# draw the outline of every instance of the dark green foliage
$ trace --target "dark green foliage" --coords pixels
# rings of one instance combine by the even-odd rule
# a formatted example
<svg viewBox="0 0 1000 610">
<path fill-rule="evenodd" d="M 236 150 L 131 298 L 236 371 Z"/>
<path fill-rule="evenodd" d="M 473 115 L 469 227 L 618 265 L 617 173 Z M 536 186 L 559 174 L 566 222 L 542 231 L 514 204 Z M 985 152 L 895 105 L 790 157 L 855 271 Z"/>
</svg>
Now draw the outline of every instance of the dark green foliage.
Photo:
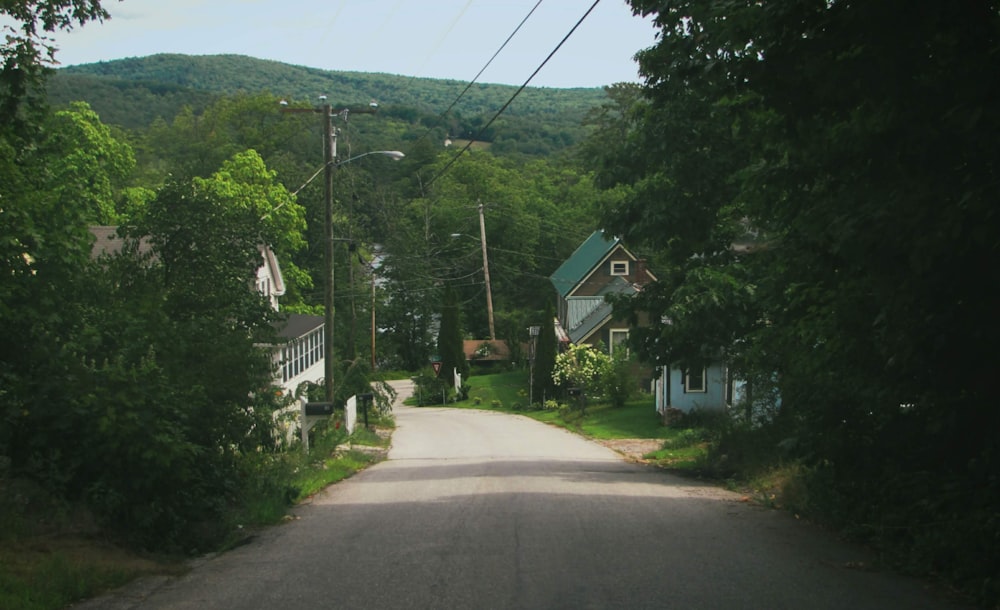
<svg viewBox="0 0 1000 610">
<path fill-rule="evenodd" d="M 0 15 L 4 22 L 4 41 L 0 48 L 0 130 L 12 129 L 19 131 L 31 123 L 30 111 L 22 111 L 23 102 L 36 98 L 37 91 L 54 60 L 56 50 L 48 34 L 62 30 L 69 30 L 95 20 L 103 20 L 109 16 L 98 0 L 47 0 L 28 2 L 18 0 L 5 2 L 0 9 Z"/>
<path fill-rule="evenodd" d="M 555 318 L 552 300 L 548 299 L 541 320 L 539 332 L 536 342 L 534 364 L 533 386 L 534 402 L 543 403 L 545 398 L 555 397 L 555 386 L 552 376 L 558 348 L 554 324 Z"/>
<path fill-rule="evenodd" d="M 453 389 L 453 385 L 450 380 L 446 380 L 441 376 L 434 373 L 433 369 L 426 367 L 414 378 L 415 384 L 415 395 L 417 400 L 418 406 L 423 406 L 447 403 L 450 393 Z"/>
<path fill-rule="evenodd" d="M 132 130 L 146 129 L 157 120 L 170 121 L 186 106 L 198 113 L 204 111 L 222 93 L 199 90 L 179 85 L 153 81 L 128 80 L 73 73 L 59 70 L 45 82 L 48 98 L 53 105 L 61 106 L 71 101 L 85 100 L 98 111 L 105 123 Z"/>
<path fill-rule="evenodd" d="M 977 519 L 1000 506 L 996 492 L 998 416 L 990 384 L 1000 332 L 997 295 L 981 287 L 1000 284 L 997 201 L 1000 158 L 994 139 L 1000 128 L 996 74 L 1000 67 L 1000 10 L 994 1 L 969 2 L 956 7 L 926 2 L 828 3 L 656 2 L 632 0 L 637 11 L 653 14 L 664 35 L 656 46 L 638 54 L 647 82 L 640 95 L 612 96 L 618 106 L 601 117 L 601 134 L 624 134 L 597 164 L 598 176 L 622 197 L 604 210 L 605 227 L 622 235 L 632 248 L 651 251 L 660 281 L 633 300 L 633 316 L 647 315 L 653 326 L 634 336 L 641 353 L 658 361 L 690 366 L 724 354 L 758 396 L 777 386 L 782 406 L 771 424 L 785 434 L 780 457 L 797 459 L 815 469 L 811 489 L 822 497 L 823 518 L 864 533 L 869 540 L 975 589 L 995 578 L 999 558 L 971 542 L 1000 535 L 995 519 Z"/>
<path fill-rule="evenodd" d="M 466 378 L 468 374 L 469 366 L 464 353 L 461 314 L 457 301 L 457 294 L 450 286 L 446 286 L 444 292 L 444 298 L 441 309 L 440 324 L 437 347 L 441 363 L 440 377 L 447 382 L 451 381 L 455 372 Z"/>
<path fill-rule="evenodd" d="M 52 104 L 61 105 L 77 99 L 89 102 L 108 122 L 135 129 L 147 127 L 157 118 L 168 121 L 186 107 L 202 110 L 217 96 L 230 96 L 242 92 L 265 92 L 291 101 L 302 100 L 312 104 L 318 91 L 328 94 L 334 106 L 364 106 L 373 97 L 380 102 L 381 121 L 358 125 L 359 132 L 372 148 L 399 149 L 398 132 L 405 125 L 416 127 L 406 139 L 430 136 L 439 147 L 445 137 L 470 138 L 480 134 L 480 141 L 495 142 L 502 152 L 541 156 L 560 153 L 586 136 L 581 121 L 586 111 L 605 97 L 600 88 L 560 89 L 526 88 L 487 134 L 480 129 L 517 90 L 516 86 L 483 84 L 470 88 L 447 116 L 440 116 L 466 87 L 464 82 L 380 74 L 329 71 L 234 55 L 192 56 L 163 54 L 60 68 L 48 89 Z"/>
<path fill-rule="evenodd" d="M 633 362 L 624 349 L 619 349 L 612 355 L 610 365 L 605 374 L 604 386 L 605 396 L 613 408 L 619 408 L 624 407 L 627 401 L 636 393 L 637 381 L 633 369 Z"/>
</svg>

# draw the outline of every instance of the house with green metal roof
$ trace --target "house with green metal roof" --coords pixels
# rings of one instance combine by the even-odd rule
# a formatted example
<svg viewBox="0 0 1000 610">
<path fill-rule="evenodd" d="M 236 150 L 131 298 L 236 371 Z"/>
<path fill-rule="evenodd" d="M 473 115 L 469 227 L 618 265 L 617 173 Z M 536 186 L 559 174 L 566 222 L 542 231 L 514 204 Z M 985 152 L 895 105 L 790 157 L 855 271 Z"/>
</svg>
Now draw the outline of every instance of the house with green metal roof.
<svg viewBox="0 0 1000 610">
<path fill-rule="evenodd" d="M 609 294 L 635 295 L 648 283 L 657 280 L 647 268 L 644 260 L 635 256 L 615 237 L 597 230 L 549 277 L 557 293 L 557 333 L 561 329 L 573 344 L 605 345 L 610 353 L 628 339 L 629 327 L 625 320 L 616 318 L 612 308 L 605 298 Z M 659 366 L 654 379 L 650 380 L 657 412 L 667 421 L 676 413 L 686 413 L 695 410 L 724 410 L 743 395 L 744 383 L 732 378 L 730 370 L 722 361 L 715 361 L 695 371 L 674 366 Z"/>
<path fill-rule="evenodd" d="M 647 268 L 644 260 L 635 256 L 622 244 L 620 239 L 599 230 L 590 235 L 549 278 L 557 293 L 557 318 L 559 324 L 572 343 L 597 345 L 602 343 L 611 353 L 628 338 L 629 326 L 624 320 L 616 319 L 612 308 L 605 298 L 609 294 L 635 294 L 646 284 L 657 279 Z"/>
</svg>

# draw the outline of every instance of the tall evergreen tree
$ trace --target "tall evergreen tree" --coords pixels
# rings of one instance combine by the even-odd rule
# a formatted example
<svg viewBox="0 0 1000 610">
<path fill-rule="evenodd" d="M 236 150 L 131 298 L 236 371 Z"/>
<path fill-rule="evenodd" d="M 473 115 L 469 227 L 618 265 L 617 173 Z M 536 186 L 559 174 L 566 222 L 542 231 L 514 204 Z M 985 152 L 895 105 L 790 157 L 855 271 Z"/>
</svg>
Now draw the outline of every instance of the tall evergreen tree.
<svg viewBox="0 0 1000 610">
<path fill-rule="evenodd" d="M 555 385 L 552 377 L 557 351 L 557 342 L 554 325 L 554 308 L 550 299 L 546 304 L 536 345 L 533 375 L 534 401 L 541 402 L 548 398 L 554 396 Z"/>
<path fill-rule="evenodd" d="M 468 374 L 469 366 L 464 354 L 461 326 L 461 314 L 457 298 L 457 294 L 451 286 L 446 286 L 444 292 L 438 341 L 438 349 L 441 360 L 441 366 L 440 377 L 450 382 L 454 371 L 456 371 L 464 377 Z"/>
</svg>

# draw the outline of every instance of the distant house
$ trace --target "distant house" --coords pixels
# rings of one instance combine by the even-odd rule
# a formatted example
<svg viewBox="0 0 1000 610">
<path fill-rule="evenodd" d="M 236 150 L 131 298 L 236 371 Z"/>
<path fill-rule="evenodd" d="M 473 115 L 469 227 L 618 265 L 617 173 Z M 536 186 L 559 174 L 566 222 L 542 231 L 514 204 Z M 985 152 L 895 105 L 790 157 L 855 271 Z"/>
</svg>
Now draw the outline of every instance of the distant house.
<svg viewBox="0 0 1000 610">
<path fill-rule="evenodd" d="M 549 277 L 557 293 L 557 319 L 560 327 L 556 336 L 565 336 L 574 344 L 604 345 L 610 354 L 627 340 L 630 328 L 624 320 L 616 319 L 611 305 L 605 301 L 605 296 L 611 294 L 633 295 L 640 291 L 644 285 L 656 279 L 646 266 L 645 260 L 635 256 L 622 244 L 620 239 L 608 235 L 602 231 L 596 231 L 576 249 L 573 254 Z"/>
<path fill-rule="evenodd" d="M 511 359 L 511 351 L 506 341 L 500 340 L 463 340 L 463 350 L 467 361 L 471 364 L 475 364 L 487 366 L 496 366 L 509 363 Z"/>
<path fill-rule="evenodd" d="M 271 348 L 276 374 L 275 382 L 287 392 L 293 393 L 302 382 L 319 383 L 324 375 L 323 317 L 291 313 L 276 329 L 281 342 Z M 248 278 L 248 287 L 255 289 L 270 302 L 272 309 L 279 311 L 279 297 L 285 294 L 285 284 L 277 258 L 270 247 L 261 245 L 259 249 L 261 262 L 251 283 Z M 96 259 L 104 255 L 113 255 L 122 251 L 126 241 L 118 233 L 118 228 L 113 226 L 92 226 L 88 228 L 95 239 L 90 256 Z M 145 254 L 152 252 L 151 242 L 143 237 L 138 243 L 138 253 Z"/>
</svg>

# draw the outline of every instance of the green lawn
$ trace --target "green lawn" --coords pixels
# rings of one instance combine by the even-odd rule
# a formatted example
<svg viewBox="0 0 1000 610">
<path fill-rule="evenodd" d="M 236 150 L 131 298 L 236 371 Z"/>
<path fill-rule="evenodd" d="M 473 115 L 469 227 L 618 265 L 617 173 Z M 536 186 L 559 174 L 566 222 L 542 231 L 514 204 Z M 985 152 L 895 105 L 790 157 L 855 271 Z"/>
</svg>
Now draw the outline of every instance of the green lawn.
<svg viewBox="0 0 1000 610">
<path fill-rule="evenodd" d="M 469 399 L 455 406 L 487 408 L 509 411 L 519 410 L 527 407 L 528 401 L 528 374 L 523 371 L 510 372 L 485 375 L 474 375 L 469 377 L 468 382 L 470 388 Z"/>
<path fill-rule="evenodd" d="M 665 439 L 671 436 L 672 429 L 662 425 L 655 409 L 652 397 L 628 402 L 624 407 L 616 409 L 605 403 L 589 405 L 582 416 L 576 411 L 537 411 L 526 414 L 531 417 L 540 421 L 560 426 L 595 439 Z"/>
<path fill-rule="evenodd" d="M 607 403 L 589 403 L 583 414 L 569 409 L 551 410 L 528 410 L 528 375 L 525 370 L 487 375 L 471 375 L 467 381 L 470 388 L 469 399 L 447 405 L 454 408 L 483 409 L 522 414 L 538 421 L 561 427 L 590 438 L 605 440 L 614 439 L 657 439 L 663 441 L 662 449 L 646 457 L 663 466 L 680 470 L 693 470 L 700 467 L 708 450 L 708 430 L 699 427 L 689 428 L 665 427 L 656 411 L 653 397 L 647 395 L 628 402 L 623 408 L 613 408 Z"/>
</svg>

